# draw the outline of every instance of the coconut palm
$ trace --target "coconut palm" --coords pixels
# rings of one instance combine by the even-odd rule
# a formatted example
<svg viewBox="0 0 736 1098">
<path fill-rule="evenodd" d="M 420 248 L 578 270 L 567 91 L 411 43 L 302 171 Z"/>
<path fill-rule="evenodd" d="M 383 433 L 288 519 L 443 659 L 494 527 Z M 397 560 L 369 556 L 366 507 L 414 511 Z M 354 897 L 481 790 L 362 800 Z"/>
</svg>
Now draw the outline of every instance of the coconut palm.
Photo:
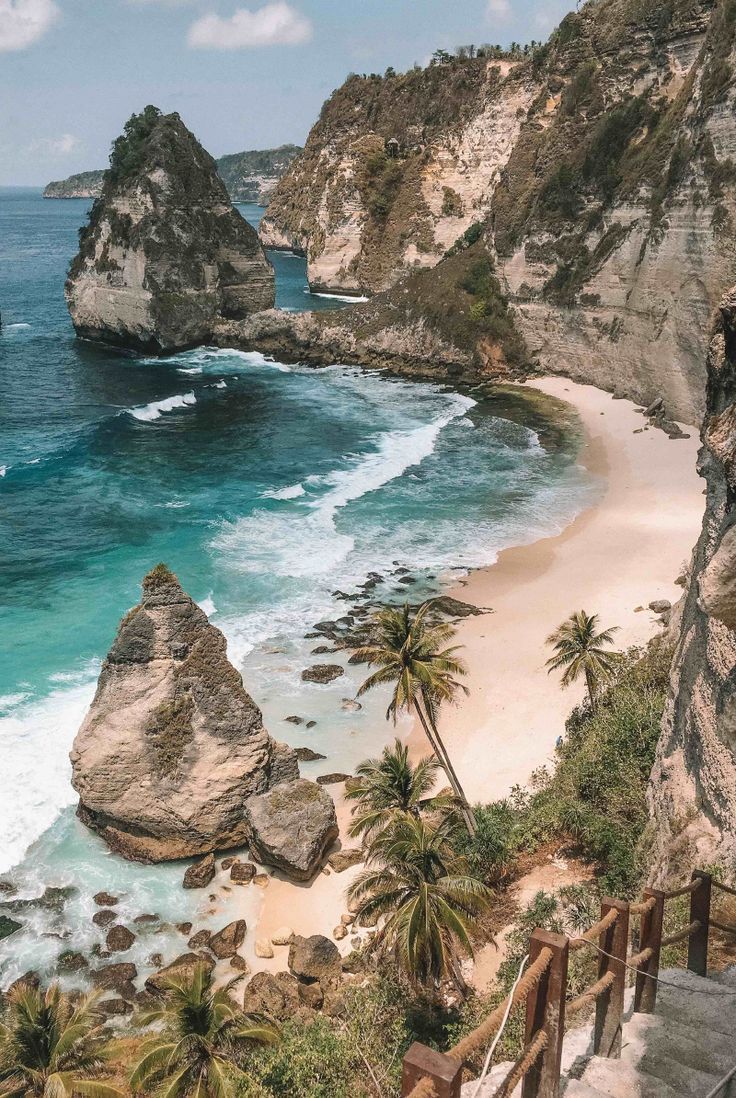
<svg viewBox="0 0 736 1098">
<path fill-rule="evenodd" d="M 454 852 L 451 842 L 453 823 L 446 819 L 433 826 L 422 818 L 406 814 L 396 817 L 376 838 L 369 855 L 369 867 L 358 876 L 349 888 L 350 899 L 357 901 L 356 922 L 371 923 L 384 917 L 373 941 L 380 951 L 391 952 L 412 981 L 425 987 L 438 985 L 442 979 L 449 978 L 461 989 L 465 989 L 458 963 L 462 954 L 473 956 L 471 932 L 489 906 L 492 893 L 482 882 L 468 875 L 464 862 Z"/>
<path fill-rule="evenodd" d="M 9 992 L 6 1008 L 0 1023 L 0 1096 L 42 1096 L 46 1098 L 122 1098 L 123 1092 L 103 1081 L 108 1042 L 101 1030 L 105 1020 L 93 1010 L 98 995 L 92 995 L 73 1003 L 55 984 L 44 991 L 24 984 Z"/>
<path fill-rule="evenodd" d="M 397 739 L 393 746 L 386 746 L 380 758 L 367 759 L 357 767 L 356 774 L 361 781 L 347 791 L 346 798 L 357 802 L 353 809 L 353 816 L 348 833 L 354 837 L 360 836 L 369 841 L 379 833 L 400 813 L 408 813 L 417 816 L 422 810 L 451 811 L 456 804 L 454 797 L 441 793 L 433 798 L 432 793 L 440 765 L 435 757 L 427 756 L 414 765 L 408 759 L 408 748 Z"/>
<path fill-rule="evenodd" d="M 400 711 L 416 714 L 460 804 L 462 816 L 471 835 L 475 830 L 475 820 L 445 746 L 437 729 L 437 710 L 442 703 L 454 701 L 459 690 L 469 691 L 457 678 L 467 673 L 464 664 L 455 654 L 459 647 L 445 647 L 456 633 L 449 624 L 432 620 L 429 616 L 434 600 L 427 600 L 413 613 L 407 603 L 402 607 L 385 607 L 376 614 L 372 622 L 373 642 L 358 649 L 354 655 L 355 662 L 364 662 L 378 668 L 359 688 L 358 697 L 379 685 L 392 684 L 394 690 L 385 716 L 395 722 Z"/>
<path fill-rule="evenodd" d="M 242 1065 L 253 1043 L 273 1043 L 278 1037 L 278 1028 L 265 1016 L 249 1015 L 240 1010 L 229 994 L 229 986 L 216 990 L 211 989 L 211 975 L 204 965 L 198 965 L 191 974 L 170 978 L 166 997 L 159 1006 L 143 1013 L 139 1019 L 141 1025 L 157 1024 L 161 1029 L 143 1045 L 141 1058 L 131 1075 L 130 1083 L 133 1093 L 147 1092 L 153 1086 L 162 1098 L 228 1098 L 244 1078 Z"/>
<path fill-rule="evenodd" d="M 564 668 L 561 685 L 565 688 L 584 674 L 591 708 L 595 709 L 599 691 L 602 685 L 611 681 L 616 665 L 617 654 L 604 650 L 613 643 L 613 634 L 619 630 L 615 627 L 598 632 L 598 614 L 589 615 L 581 610 L 574 613 L 547 638 L 547 644 L 553 647 L 554 655 L 545 662 L 549 672 Z"/>
</svg>

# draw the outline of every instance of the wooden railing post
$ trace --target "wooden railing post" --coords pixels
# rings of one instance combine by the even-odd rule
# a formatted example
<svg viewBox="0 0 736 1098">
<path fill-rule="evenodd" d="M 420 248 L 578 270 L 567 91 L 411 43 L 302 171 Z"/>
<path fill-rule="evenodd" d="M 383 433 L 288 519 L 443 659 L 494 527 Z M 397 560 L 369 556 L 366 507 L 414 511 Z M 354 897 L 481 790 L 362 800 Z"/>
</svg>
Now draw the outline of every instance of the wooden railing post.
<svg viewBox="0 0 736 1098">
<path fill-rule="evenodd" d="M 708 947 L 712 883 L 711 875 L 703 871 L 695 870 L 692 874 L 692 880 L 700 879 L 700 886 L 690 895 L 690 922 L 698 921 L 700 925 L 698 929 L 694 931 L 689 940 L 687 966 L 689 970 L 703 977 L 707 976 Z"/>
<path fill-rule="evenodd" d="M 444 1054 L 437 1052 L 415 1041 L 405 1054 L 403 1062 L 401 1094 L 402 1098 L 406 1098 L 421 1080 L 427 1078 L 431 1079 L 437 1098 L 460 1098 L 463 1067 L 462 1063 Z"/>
<path fill-rule="evenodd" d="M 531 937 L 529 957 L 532 964 L 543 948 L 551 949 L 553 956 L 552 961 L 536 986 L 529 993 L 526 1006 L 526 1027 L 525 1040 L 527 1045 L 542 1028 L 547 1036 L 547 1046 L 524 1078 L 522 1088 L 522 1098 L 558 1098 L 560 1083 L 560 1066 L 565 1024 L 565 1003 L 566 997 L 569 942 L 565 936 L 537 929 Z"/>
<path fill-rule="evenodd" d="M 661 945 L 665 895 L 664 891 L 657 889 L 645 889 L 643 895 L 645 900 L 651 898 L 655 901 L 652 907 L 641 915 L 641 933 L 640 950 L 651 949 L 651 956 L 640 964 L 635 985 L 634 1011 L 644 1013 L 653 1013 L 655 1008 L 657 987 L 655 978 L 658 974 Z"/>
<path fill-rule="evenodd" d="M 617 921 L 600 935 L 599 946 L 605 952 L 599 954 L 598 979 L 610 972 L 614 977 L 612 985 L 597 998 L 596 1005 L 594 1051 L 596 1055 L 612 1058 L 620 1058 L 622 1038 L 621 1032 L 626 980 L 626 962 L 629 939 L 629 902 L 605 896 L 601 904 L 601 918 L 605 917 L 611 909 L 618 912 Z"/>
</svg>

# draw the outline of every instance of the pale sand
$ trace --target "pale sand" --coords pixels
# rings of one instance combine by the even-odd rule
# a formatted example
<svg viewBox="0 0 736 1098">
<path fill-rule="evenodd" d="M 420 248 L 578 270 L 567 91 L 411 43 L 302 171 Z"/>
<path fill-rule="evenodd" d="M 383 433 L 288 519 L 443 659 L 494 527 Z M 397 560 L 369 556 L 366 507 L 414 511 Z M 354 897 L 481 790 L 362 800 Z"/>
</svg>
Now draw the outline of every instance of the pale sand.
<svg viewBox="0 0 736 1098">
<path fill-rule="evenodd" d="M 457 629 L 468 671 L 469 696 L 442 713 L 439 727 L 469 800 L 486 802 L 506 796 L 515 784 L 525 785 L 534 769 L 552 760 L 556 738 L 565 733 L 565 720 L 584 694 L 582 682 L 562 691 L 557 674 L 547 675 L 545 638 L 575 609 L 599 614 L 602 627 L 619 626 L 615 644 L 621 648 L 646 643 L 661 627 L 652 611 L 635 611 L 656 599 L 677 600 L 683 592 L 674 582 L 688 561 L 700 530 L 704 505 L 703 484 L 695 469 L 699 442 L 697 429 L 686 427 L 690 439 L 672 440 L 654 427 L 636 434 L 647 422 L 629 401 L 615 400 L 602 390 L 554 377 L 532 381 L 531 386 L 574 405 L 587 436 L 579 461 L 604 480 L 603 495 L 560 535 L 500 553 L 497 564 L 474 572 L 451 594 L 466 602 L 494 610 L 492 614 L 465 619 Z M 410 743 L 414 756 L 426 753 L 428 745 L 418 724 L 411 732 Z"/>
<path fill-rule="evenodd" d="M 645 644 L 661 627 L 652 611 L 634 612 L 656 598 L 675 602 L 683 592 L 674 582 L 689 558 L 699 533 L 703 510 L 702 482 L 696 474 L 697 430 L 686 427 L 692 438 L 674 441 L 655 428 L 634 434 L 647 423 L 630 402 L 615 400 L 605 392 L 558 378 L 545 378 L 529 384 L 576 407 L 587 438 L 579 460 L 604 482 L 601 496 L 560 535 L 500 553 L 497 564 L 474 572 L 451 594 L 480 607 L 493 607 L 493 613 L 464 620 L 457 631 L 468 668 L 469 696 L 441 715 L 441 730 L 470 800 L 486 802 L 507 795 L 514 784 L 525 784 L 534 769 L 552 760 L 555 741 L 565 730 L 565 720 L 584 695 L 581 683 L 561 691 L 557 675 L 547 676 L 545 638 L 575 609 L 597 612 L 603 625 L 621 627 L 616 639 L 620 647 Z M 255 938 L 268 938 L 286 924 L 299 934 L 331 934 L 345 909 L 344 890 L 361 867 L 340 874 L 318 875 L 310 885 L 298 886 L 275 874 L 264 893 L 260 913 L 244 952 L 253 970 L 285 970 L 289 948 L 276 946 L 273 960 L 255 960 L 253 953 Z M 329 787 L 336 799 L 342 835 L 349 814 L 340 787 Z M 409 742 L 415 757 L 428 751 L 420 728 L 413 729 Z M 490 951 L 478 976 L 487 978 L 495 966 Z M 343 954 L 349 950 L 349 937 L 339 944 Z"/>
</svg>

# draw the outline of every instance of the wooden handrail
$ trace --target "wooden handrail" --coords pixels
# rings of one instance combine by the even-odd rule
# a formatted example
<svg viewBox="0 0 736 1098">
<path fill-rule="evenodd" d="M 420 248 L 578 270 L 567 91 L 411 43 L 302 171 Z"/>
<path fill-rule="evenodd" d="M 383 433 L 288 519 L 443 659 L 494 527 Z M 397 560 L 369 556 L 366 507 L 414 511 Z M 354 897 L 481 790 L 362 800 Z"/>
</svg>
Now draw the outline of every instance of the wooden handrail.
<svg viewBox="0 0 736 1098">
<path fill-rule="evenodd" d="M 530 965 L 513 993 L 511 1007 L 526 1003 L 526 1032 L 523 1052 L 496 1093 L 501 1096 L 508 1095 L 522 1082 L 522 1098 L 559 1098 L 560 1065 L 566 1013 L 576 1014 L 586 1005 L 596 1003 L 594 1053 L 607 1057 L 621 1056 L 623 1003 L 627 969 L 636 968 L 634 1011 L 649 1013 L 654 1012 L 661 948 L 688 940 L 688 970 L 706 976 L 709 927 L 736 935 L 736 927 L 711 918 L 712 886 L 736 896 L 736 889 L 715 882 L 707 872 L 695 870 L 689 883 L 673 890 L 646 889 L 642 900 L 636 903 L 607 897 L 601 903 L 601 918 L 584 933 L 574 939 L 536 929 L 530 939 Z M 415 1042 L 405 1057 L 401 1096 L 413 1098 L 459 1098 L 464 1063 L 489 1043 L 502 1026 L 509 1002 L 509 996 L 475 1029 L 444 1055 Z M 598 979 L 585 991 L 567 1003 L 567 968 L 569 951 L 587 945 L 598 949 L 599 963 Z M 665 937 L 662 932 L 665 902 L 690 895 L 690 920 L 688 926 Z M 627 959 L 630 915 L 641 916 L 639 951 Z"/>
</svg>

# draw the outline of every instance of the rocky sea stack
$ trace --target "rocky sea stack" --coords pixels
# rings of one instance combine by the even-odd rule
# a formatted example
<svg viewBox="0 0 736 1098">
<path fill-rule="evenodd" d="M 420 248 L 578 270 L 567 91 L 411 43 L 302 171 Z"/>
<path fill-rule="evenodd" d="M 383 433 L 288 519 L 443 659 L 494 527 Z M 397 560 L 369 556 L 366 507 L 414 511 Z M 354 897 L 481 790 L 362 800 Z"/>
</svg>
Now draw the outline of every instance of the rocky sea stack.
<svg viewBox="0 0 736 1098">
<path fill-rule="evenodd" d="M 88 224 L 80 233 L 80 249 L 71 266 L 64 291 L 75 330 L 81 337 L 118 344 L 151 353 L 171 352 L 206 342 L 216 319 L 237 319 L 274 305 L 274 274 L 254 230 L 233 207 L 215 163 L 176 114 L 163 115 L 151 105 L 128 121 L 123 134 L 115 141 L 100 198 L 93 204 Z"/>
<path fill-rule="evenodd" d="M 79 818 L 102 835 L 112 848 L 133 861 L 156 862 L 245 845 L 251 827 L 244 807 L 249 796 L 264 794 L 279 782 L 292 782 L 299 777 L 297 758 L 291 748 L 273 741 L 263 726 L 261 712 L 245 690 L 240 675 L 227 659 L 225 638 L 184 591 L 175 575 L 160 564 L 143 581 L 143 600 L 124 617 L 100 675 L 96 695 L 72 749 L 73 785 L 80 797 Z M 330 832 L 335 812 L 331 803 L 325 830 Z"/>
</svg>

